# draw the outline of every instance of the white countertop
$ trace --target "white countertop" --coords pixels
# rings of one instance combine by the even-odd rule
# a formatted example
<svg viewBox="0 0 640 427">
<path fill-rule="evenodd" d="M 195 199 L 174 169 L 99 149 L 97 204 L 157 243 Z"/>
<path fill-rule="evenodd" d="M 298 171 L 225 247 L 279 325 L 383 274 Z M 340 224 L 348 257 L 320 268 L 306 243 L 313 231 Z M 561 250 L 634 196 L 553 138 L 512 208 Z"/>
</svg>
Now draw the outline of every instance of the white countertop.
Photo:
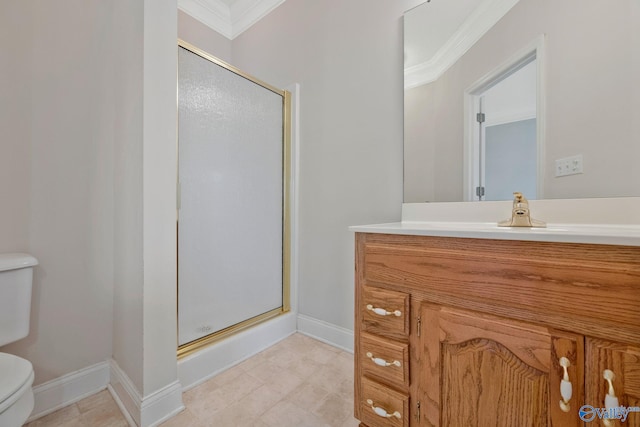
<svg viewBox="0 0 640 427">
<path fill-rule="evenodd" d="M 548 224 L 546 228 L 508 227 L 498 227 L 497 223 L 475 222 L 450 222 L 405 221 L 401 222 L 348 227 L 353 232 L 450 237 L 538 241 L 576 243 L 611 244 L 633 246 L 640 246 L 640 226 L 634 225 L 599 225 L 577 224 Z"/>
</svg>

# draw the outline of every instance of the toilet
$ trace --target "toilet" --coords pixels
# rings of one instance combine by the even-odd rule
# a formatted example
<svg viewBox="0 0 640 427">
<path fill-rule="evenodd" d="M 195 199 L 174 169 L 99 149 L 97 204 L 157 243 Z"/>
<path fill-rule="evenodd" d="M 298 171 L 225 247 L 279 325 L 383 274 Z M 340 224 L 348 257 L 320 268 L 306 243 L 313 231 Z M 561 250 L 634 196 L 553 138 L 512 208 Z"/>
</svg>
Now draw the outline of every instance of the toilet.
<svg viewBox="0 0 640 427">
<path fill-rule="evenodd" d="M 33 267 L 39 263 L 33 256 L 21 253 L 0 254 L 0 346 L 19 340 L 27 336 L 29 332 L 32 280 Z M 0 427 L 18 427 L 24 424 L 33 410 L 34 402 L 32 387 L 34 376 L 32 364 L 28 361 L 14 355 L 0 352 Z"/>
</svg>

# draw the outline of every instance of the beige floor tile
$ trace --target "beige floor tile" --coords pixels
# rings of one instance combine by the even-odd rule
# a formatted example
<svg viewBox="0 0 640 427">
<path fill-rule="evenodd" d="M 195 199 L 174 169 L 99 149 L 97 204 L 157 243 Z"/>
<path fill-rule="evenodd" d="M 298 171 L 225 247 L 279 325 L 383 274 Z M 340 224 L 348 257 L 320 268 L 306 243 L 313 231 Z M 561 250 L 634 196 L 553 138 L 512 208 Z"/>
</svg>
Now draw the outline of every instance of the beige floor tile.
<svg viewBox="0 0 640 427">
<path fill-rule="evenodd" d="M 340 427 L 359 427 L 360 423 L 360 421 L 355 418 L 351 415 L 346 418 L 339 426 Z"/>
<path fill-rule="evenodd" d="M 269 360 L 274 357 L 279 357 L 280 353 L 287 350 L 289 346 L 286 342 L 280 341 L 274 345 L 264 350 L 260 353 L 265 360 Z"/>
<path fill-rule="evenodd" d="M 345 351 L 341 351 L 338 355 L 335 365 L 341 372 L 348 376 L 353 376 L 354 370 L 354 355 Z"/>
<path fill-rule="evenodd" d="M 343 357 L 338 357 L 331 363 L 326 365 L 326 369 L 331 376 L 340 382 L 346 378 L 352 378 L 354 373 L 353 368 L 353 363 L 347 360 Z"/>
<path fill-rule="evenodd" d="M 114 401 L 113 405 L 105 404 L 81 414 L 81 419 L 85 426 L 116 427 L 128 427 L 128 423 L 117 406 Z"/>
<path fill-rule="evenodd" d="M 336 393 L 343 388 L 341 384 L 347 377 L 343 374 L 341 374 L 339 370 L 332 366 L 325 365 L 307 379 L 308 382 L 321 387 L 331 393 Z"/>
<path fill-rule="evenodd" d="M 301 351 L 300 354 L 304 357 L 308 358 L 317 362 L 321 364 L 326 364 L 332 362 L 339 354 L 340 350 L 327 344 L 319 342 L 307 345 L 306 349 Z"/>
<path fill-rule="evenodd" d="M 32 422 L 26 425 L 29 427 L 60 426 L 69 427 L 75 427 L 80 421 L 80 412 L 76 404 L 73 404 L 68 406 Z"/>
<path fill-rule="evenodd" d="M 297 333 L 292 335 L 285 340 L 279 343 L 279 347 L 275 349 L 270 355 L 278 355 L 280 350 L 285 350 L 293 353 L 301 357 L 305 357 L 312 353 L 317 348 L 324 344 L 299 333 Z"/>
<path fill-rule="evenodd" d="M 349 399 L 353 400 L 354 392 L 354 385 L 353 376 L 348 377 L 338 384 L 335 390 L 335 393 Z"/>
<path fill-rule="evenodd" d="M 254 424 L 257 417 L 252 415 L 248 412 L 243 410 L 241 406 L 237 404 L 234 404 L 223 409 L 215 413 L 211 418 L 204 420 L 213 426 L 220 427 L 230 426 L 237 427 L 249 427 Z"/>
<path fill-rule="evenodd" d="M 269 361 L 247 372 L 247 374 L 256 377 L 264 384 L 268 384 L 270 388 L 278 393 L 282 396 L 286 395 L 302 383 L 303 379 L 294 372 L 289 369 L 283 368 Z"/>
<path fill-rule="evenodd" d="M 293 360 L 288 366 L 284 367 L 294 373 L 301 378 L 306 380 L 308 378 L 313 374 L 323 367 L 323 365 L 307 357 L 301 357 Z"/>
<path fill-rule="evenodd" d="M 108 390 L 104 390 L 93 395 L 79 401 L 76 404 L 80 412 L 83 413 L 104 405 L 115 403 L 111 395 Z"/>
<path fill-rule="evenodd" d="M 312 411 L 320 405 L 329 394 L 330 393 L 323 388 L 307 382 L 305 382 L 299 386 L 286 396 L 286 399 L 302 408 Z"/>
<path fill-rule="evenodd" d="M 246 371 L 237 365 L 222 372 L 209 380 L 209 381 L 216 386 L 222 386 L 235 380 Z"/>
<path fill-rule="evenodd" d="M 186 409 L 177 415 L 169 420 L 161 424 L 160 427 L 206 427 L 209 425 L 202 422 L 188 409 Z"/>
<path fill-rule="evenodd" d="M 261 420 L 271 427 L 331 427 L 310 412 L 286 400 L 282 400 L 273 407 L 262 416 Z"/>
<path fill-rule="evenodd" d="M 128 423 L 108 390 L 105 390 L 76 403 L 81 414 L 81 420 L 88 426 L 121 427 L 127 427 Z"/>
<path fill-rule="evenodd" d="M 73 418 L 73 419 L 62 421 L 55 421 L 38 419 L 30 423 L 26 424 L 26 427 L 87 427 L 80 418 Z"/>
<path fill-rule="evenodd" d="M 200 399 L 202 397 L 210 395 L 213 391 L 219 388 L 219 385 L 211 379 L 210 379 L 184 392 L 183 393 L 183 401 L 187 404 L 188 402 Z"/>
<path fill-rule="evenodd" d="M 164 423 L 162 427 L 352 427 L 357 427 L 360 423 L 353 418 L 353 355 L 301 334 L 296 333 L 266 350 L 207 381 L 183 394 L 186 409 L 175 417 Z M 109 392 L 105 390 L 31 423 L 26 427 L 126 427 L 127 423 Z"/>
<path fill-rule="evenodd" d="M 347 417 L 353 413 L 353 401 L 344 398 L 336 394 L 330 394 L 311 412 L 320 419 L 332 426 L 339 426 Z"/>
<path fill-rule="evenodd" d="M 294 350 L 290 348 L 286 347 L 282 347 L 277 353 L 273 353 L 267 357 L 267 361 L 272 364 L 282 367 L 287 367 L 291 365 L 294 361 L 300 360 L 300 355 Z"/>
<path fill-rule="evenodd" d="M 215 413 L 214 425 L 223 426 L 239 426 L 244 425 L 249 426 L 253 426 L 263 413 L 269 410 L 281 400 L 281 395 L 270 390 L 268 384 L 260 387 L 238 401 L 222 409 Z"/>
<path fill-rule="evenodd" d="M 217 386 L 213 381 L 209 384 L 205 384 L 207 393 L 203 393 L 202 389 L 196 394 L 192 394 L 186 393 L 184 400 L 187 407 L 199 420 L 206 421 L 212 419 L 215 413 L 231 405 L 249 394 L 258 388 L 263 385 L 262 381 L 244 372 L 242 372 L 238 377 L 222 386 Z"/>
<path fill-rule="evenodd" d="M 281 400 L 284 396 L 276 391 L 274 391 L 271 385 L 267 384 L 255 390 L 244 398 L 240 400 L 239 405 L 247 412 L 257 417 L 262 415 Z"/>
</svg>

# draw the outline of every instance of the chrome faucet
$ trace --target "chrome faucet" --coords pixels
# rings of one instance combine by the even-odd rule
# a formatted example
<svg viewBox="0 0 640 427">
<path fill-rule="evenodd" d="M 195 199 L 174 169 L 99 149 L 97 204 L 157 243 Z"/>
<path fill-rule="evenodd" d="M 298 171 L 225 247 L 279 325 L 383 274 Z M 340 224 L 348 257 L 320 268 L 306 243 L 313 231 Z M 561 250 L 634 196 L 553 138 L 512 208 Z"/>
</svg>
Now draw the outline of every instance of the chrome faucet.
<svg viewBox="0 0 640 427">
<path fill-rule="evenodd" d="M 508 219 L 499 222 L 497 226 L 506 227 L 546 227 L 546 223 L 542 221 L 536 220 L 531 218 L 530 213 L 528 200 L 519 192 L 514 192 L 514 197 L 512 211 L 512 217 Z"/>
</svg>

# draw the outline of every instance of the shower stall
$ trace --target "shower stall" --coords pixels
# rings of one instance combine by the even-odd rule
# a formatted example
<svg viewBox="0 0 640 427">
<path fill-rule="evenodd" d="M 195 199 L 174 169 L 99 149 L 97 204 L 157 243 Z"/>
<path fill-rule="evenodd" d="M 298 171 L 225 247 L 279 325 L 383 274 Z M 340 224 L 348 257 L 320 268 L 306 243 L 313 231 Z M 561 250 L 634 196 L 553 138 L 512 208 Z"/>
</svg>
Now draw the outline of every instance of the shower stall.
<svg viewBox="0 0 640 427">
<path fill-rule="evenodd" d="M 289 311 L 289 243 L 290 131 L 290 93 L 262 82 L 186 43 L 179 41 L 178 52 L 178 352 L 179 356 L 186 355 L 233 333 Z"/>
</svg>

